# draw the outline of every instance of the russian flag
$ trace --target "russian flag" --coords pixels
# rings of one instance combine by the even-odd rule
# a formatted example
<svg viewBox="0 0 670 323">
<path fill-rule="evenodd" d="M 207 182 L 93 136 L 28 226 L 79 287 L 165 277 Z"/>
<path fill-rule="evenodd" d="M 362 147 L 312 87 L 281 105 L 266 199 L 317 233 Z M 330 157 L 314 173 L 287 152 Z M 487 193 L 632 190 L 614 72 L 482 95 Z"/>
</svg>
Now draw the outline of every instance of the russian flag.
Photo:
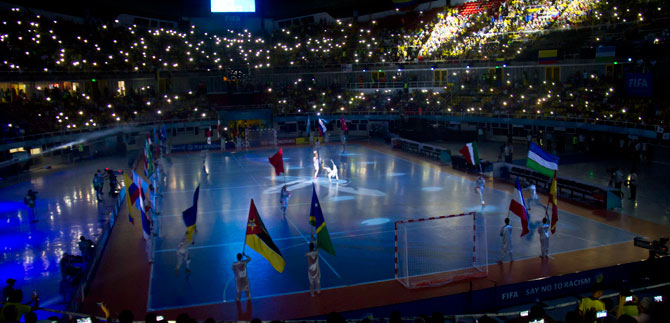
<svg viewBox="0 0 670 323">
<path fill-rule="evenodd" d="M 321 135 L 322 136 L 326 133 L 327 129 L 326 125 L 327 121 L 323 119 L 319 118 L 318 121 L 319 128 L 318 126 L 318 128 Z"/>
<path fill-rule="evenodd" d="M 520 185 L 518 178 L 516 180 L 515 191 L 512 198 L 511 203 L 510 201 L 509 211 L 513 213 L 518 216 L 521 220 L 522 228 L 522 232 L 521 237 L 529 233 L 528 224 L 528 216 Z"/>
</svg>

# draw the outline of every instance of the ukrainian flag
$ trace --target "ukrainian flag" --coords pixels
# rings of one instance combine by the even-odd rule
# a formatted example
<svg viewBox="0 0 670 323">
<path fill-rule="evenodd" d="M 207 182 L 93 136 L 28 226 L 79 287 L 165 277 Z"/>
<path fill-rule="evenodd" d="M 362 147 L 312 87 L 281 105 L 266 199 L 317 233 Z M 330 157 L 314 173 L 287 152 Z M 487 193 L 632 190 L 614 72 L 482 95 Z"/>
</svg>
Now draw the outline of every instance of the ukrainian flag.
<svg viewBox="0 0 670 323">
<path fill-rule="evenodd" d="M 182 215 L 183 215 L 183 219 L 184 223 L 187 228 L 187 242 L 192 242 L 193 235 L 196 229 L 197 213 L 197 206 L 199 195 L 199 184 L 194 193 L 193 201 L 193 205 L 185 210 Z"/>
</svg>

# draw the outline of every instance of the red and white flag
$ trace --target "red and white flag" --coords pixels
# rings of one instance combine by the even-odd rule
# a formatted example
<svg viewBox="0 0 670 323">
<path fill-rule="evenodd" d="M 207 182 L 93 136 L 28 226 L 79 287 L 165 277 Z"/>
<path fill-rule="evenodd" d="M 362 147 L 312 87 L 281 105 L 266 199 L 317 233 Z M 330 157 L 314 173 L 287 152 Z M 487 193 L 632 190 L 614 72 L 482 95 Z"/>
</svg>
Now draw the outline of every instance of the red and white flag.
<svg viewBox="0 0 670 323">
<path fill-rule="evenodd" d="M 528 216 L 520 185 L 517 177 L 516 182 L 516 187 L 512 199 L 510 203 L 509 210 L 516 215 L 521 219 L 522 228 L 522 232 L 521 236 L 523 236 L 529 232 L 528 225 Z"/>
</svg>

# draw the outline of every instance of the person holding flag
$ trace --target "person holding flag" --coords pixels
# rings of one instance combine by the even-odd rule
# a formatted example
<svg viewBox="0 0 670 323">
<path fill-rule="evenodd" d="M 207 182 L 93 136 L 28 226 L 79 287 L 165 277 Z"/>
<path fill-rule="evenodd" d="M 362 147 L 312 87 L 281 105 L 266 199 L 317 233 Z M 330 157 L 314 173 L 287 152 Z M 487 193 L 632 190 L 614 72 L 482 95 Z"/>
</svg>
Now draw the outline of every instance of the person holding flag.
<svg viewBox="0 0 670 323">
<path fill-rule="evenodd" d="M 321 272 L 320 274 L 319 257 L 318 248 L 315 248 L 314 242 L 309 242 L 309 251 L 305 255 L 307 259 L 308 265 L 308 277 L 310 288 L 310 293 L 313 298 L 314 296 L 314 290 L 316 285 L 317 294 L 321 294 L 320 284 Z"/>
<path fill-rule="evenodd" d="M 197 232 L 196 224 L 197 218 L 197 207 L 199 196 L 199 184 L 194 192 L 193 201 L 193 205 L 182 212 L 183 220 L 186 227 L 187 228 L 186 233 L 187 243 L 195 243 L 193 239 L 194 233 Z"/>
<path fill-rule="evenodd" d="M 190 272 L 190 264 L 191 260 L 190 257 L 190 253 L 188 249 L 188 243 L 189 239 L 188 234 L 187 232 L 181 239 L 177 248 L 177 264 L 175 270 L 175 276 L 177 276 L 183 262 L 185 265 L 187 276 Z"/>
<path fill-rule="evenodd" d="M 241 299 L 242 291 L 246 292 L 247 297 L 247 301 L 251 301 L 249 282 L 247 272 L 247 265 L 251 260 L 251 258 L 243 252 L 242 254 L 238 253 L 237 256 L 237 261 L 232 265 L 232 269 L 234 273 L 237 295 L 235 300 L 239 302 Z M 247 258 L 243 260 L 243 256 Z"/>
<path fill-rule="evenodd" d="M 285 185 L 284 184 L 281 190 L 280 195 L 281 210 L 284 217 L 286 216 L 286 213 L 290 196 L 290 192 L 287 190 L 287 186 Z"/>
<path fill-rule="evenodd" d="M 537 227 L 538 234 L 540 238 L 541 256 L 539 257 L 544 258 L 548 258 L 549 241 L 549 237 L 550 227 L 548 223 L 546 216 L 542 221 L 542 225 Z"/>
<path fill-rule="evenodd" d="M 509 217 L 504 219 L 505 225 L 502 226 L 500 230 L 500 235 L 502 240 L 501 251 L 501 256 L 497 263 L 502 263 L 504 260 L 507 254 L 509 254 L 510 261 L 514 262 L 513 256 L 513 252 L 511 239 L 512 227 L 510 223 Z"/>
<path fill-rule="evenodd" d="M 310 285 L 310 290 L 311 296 L 314 296 L 314 287 L 316 286 L 317 293 L 320 294 L 320 279 L 321 277 L 319 263 L 319 256 L 318 252 L 320 248 L 334 256 L 336 255 L 328 231 L 320 204 L 316 192 L 314 183 L 313 185 L 313 193 L 310 212 L 309 223 L 314 229 L 312 236 L 312 241 L 309 246 L 309 251 L 306 255 L 308 262 L 308 277 Z M 314 242 L 316 242 L 316 247 L 315 249 Z"/>
<path fill-rule="evenodd" d="M 251 261 L 250 257 L 246 255 L 244 251 L 247 245 L 266 259 L 279 273 L 283 272 L 285 265 L 285 261 L 280 251 L 271 238 L 266 228 L 254 203 L 253 199 L 251 199 L 250 206 L 249 215 L 246 228 L 245 239 L 243 250 L 241 254 L 237 253 L 237 261 L 232 265 L 232 269 L 235 275 L 237 294 L 236 300 L 240 301 L 242 291 L 246 291 L 248 300 L 250 300 L 250 294 L 249 283 L 247 275 L 247 263 Z M 241 259 L 244 255 L 247 259 Z"/>
<path fill-rule="evenodd" d="M 548 217 L 548 210 L 550 204 L 552 207 L 551 221 L 551 225 L 550 229 L 552 234 L 555 234 L 556 227 L 558 219 L 557 195 L 557 177 L 555 171 L 552 183 L 550 188 L 550 192 L 547 206 L 545 210 L 546 210 L 545 216 Z"/>
</svg>

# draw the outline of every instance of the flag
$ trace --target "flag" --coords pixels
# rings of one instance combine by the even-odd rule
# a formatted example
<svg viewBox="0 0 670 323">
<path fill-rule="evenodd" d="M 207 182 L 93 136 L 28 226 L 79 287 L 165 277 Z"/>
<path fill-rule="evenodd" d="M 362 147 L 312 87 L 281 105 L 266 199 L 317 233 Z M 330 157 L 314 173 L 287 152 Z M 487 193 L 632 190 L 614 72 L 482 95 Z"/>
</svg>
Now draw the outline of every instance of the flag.
<svg viewBox="0 0 670 323">
<path fill-rule="evenodd" d="M 327 129 L 326 125 L 327 121 L 321 118 L 319 118 L 318 121 L 318 129 L 322 137 L 325 133 L 326 133 Z"/>
<path fill-rule="evenodd" d="M 124 175 L 124 181 L 126 193 L 125 199 L 127 204 L 127 206 L 129 213 L 128 215 L 130 223 L 134 224 L 134 219 L 133 214 L 134 208 L 132 207 L 133 201 L 131 198 L 131 194 L 137 194 L 137 188 L 136 184 L 133 191 L 130 187 L 134 185 L 125 172 Z"/>
<path fill-rule="evenodd" d="M 558 50 L 554 49 L 555 50 L 539 50 L 538 53 L 538 64 L 556 64 L 558 61 Z"/>
<path fill-rule="evenodd" d="M 219 120 L 221 119 L 217 120 L 217 138 L 220 139 L 221 137 L 222 128 L 221 124 L 221 120 Z"/>
<path fill-rule="evenodd" d="M 596 62 L 614 62 L 615 60 L 616 46 L 598 46 L 596 49 L 596 53 L 595 58 Z"/>
<path fill-rule="evenodd" d="M 143 236 L 145 240 L 149 240 L 151 236 L 151 226 L 148 218 L 147 217 L 145 210 L 141 210 L 141 215 L 143 232 Z"/>
<path fill-rule="evenodd" d="M 468 143 L 459 150 L 459 151 L 464 157 L 466 161 L 469 165 L 479 165 L 480 163 L 480 159 L 478 153 L 478 147 L 476 142 L 471 142 L 473 143 Z"/>
<path fill-rule="evenodd" d="M 557 195 L 557 180 L 556 173 L 554 173 L 554 175 L 550 190 L 549 199 L 549 203 L 552 207 L 551 226 L 551 231 L 553 235 L 555 232 L 556 226 L 558 219 Z"/>
<path fill-rule="evenodd" d="M 347 130 L 348 132 L 348 127 L 346 121 L 342 116 L 341 118 L 341 129 L 346 132 Z"/>
<path fill-rule="evenodd" d="M 167 140 L 167 133 L 165 124 L 164 123 L 161 127 L 160 136 L 160 140 L 163 141 Z"/>
<path fill-rule="evenodd" d="M 139 211 L 144 212 L 145 210 L 145 202 L 147 198 L 145 192 L 149 190 L 149 186 L 147 182 L 142 179 L 134 170 L 133 172 L 133 181 L 137 188 L 136 198 L 135 206 Z M 133 197 L 131 193 L 131 201 Z"/>
<path fill-rule="evenodd" d="M 552 178 L 557 170 L 558 166 L 559 157 L 553 155 L 544 151 L 541 147 L 531 141 L 527 158 L 526 167 L 535 170 L 535 171 L 548 177 Z"/>
<path fill-rule="evenodd" d="M 199 184 L 194 193 L 192 206 L 183 211 L 182 216 L 183 214 L 183 219 L 184 223 L 187 228 L 187 243 L 192 241 L 193 235 L 196 229 L 197 211 L 197 206 L 199 195 Z"/>
<path fill-rule="evenodd" d="M 329 253 L 334 256 L 336 255 L 326 225 L 317 195 L 315 189 L 314 182 L 313 185 L 313 194 L 311 204 L 311 209 L 309 219 L 309 224 L 315 227 L 317 245 L 320 249 L 325 251 Z"/>
<path fill-rule="evenodd" d="M 283 163 L 283 155 L 282 150 L 280 147 L 279 151 L 269 158 L 269 160 L 270 164 L 274 167 L 276 176 L 280 176 L 278 175 L 283 172 L 285 173 L 285 171 Z"/>
<path fill-rule="evenodd" d="M 263 223 L 254 203 L 253 199 L 251 199 L 249 214 L 246 231 L 245 243 L 262 256 L 279 272 L 283 272 L 285 266 L 285 262 L 279 250 L 272 240 L 266 228 Z"/>
<path fill-rule="evenodd" d="M 306 128 L 306 136 L 309 136 L 310 128 L 310 124 L 311 120 L 310 119 L 310 115 L 308 115 L 307 123 Z"/>
<path fill-rule="evenodd" d="M 522 232 L 521 236 L 523 236 L 529 232 L 528 225 L 528 220 L 526 208 L 518 178 L 516 180 L 516 188 L 509 206 L 509 210 L 516 215 L 521 219 L 522 227 Z"/>
<path fill-rule="evenodd" d="M 156 127 L 154 127 L 153 130 L 153 136 L 154 140 L 153 141 L 154 151 L 156 155 L 160 157 L 159 144 L 159 142 Z"/>
<path fill-rule="evenodd" d="M 148 135 L 145 144 L 145 150 L 144 154 L 145 160 L 145 176 L 150 177 L 153 173 L 154 172 L 153 165 L 153 159 L 151 150 L 150 146 L 151 144 L 151 140 Z"/>
</svg>

